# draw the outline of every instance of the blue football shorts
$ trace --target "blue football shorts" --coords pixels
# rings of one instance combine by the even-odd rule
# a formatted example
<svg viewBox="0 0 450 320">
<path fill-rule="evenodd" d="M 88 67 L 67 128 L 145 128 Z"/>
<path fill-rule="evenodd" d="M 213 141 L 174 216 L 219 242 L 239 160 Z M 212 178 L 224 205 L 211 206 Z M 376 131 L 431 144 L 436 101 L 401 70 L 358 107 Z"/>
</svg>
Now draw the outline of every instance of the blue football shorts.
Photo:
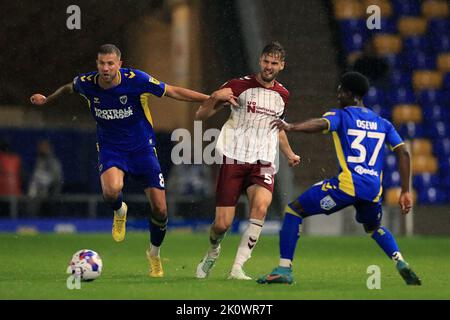
<svg viewBox="0 0 450 320">
<path fill-rule="evenodd" d="M 320 182 L 314 185 L 299 196 L 297 200 L 303 209 L 302 217 L 306 217 L 319 214 L 324 214 L 329 215 L 351 205 L 355 207 L 356 211 L 356 221 L 364 225 L 366 230 L 372 230 L 376 228 L 380 225 L 382 216 L 382 210 L 381 201 L 377 202 L 372 202 L 356 198 L 345 193 L 338 188 L 338 184 L 339 182 L 337 178 L 332 178 Z"/>
<path fill-rule="evenodd" d="M 140 183 L 144 189 L 154 187 L 163 190 L 165 189 L 164 179 L 157 156 L 155 147 L 151 146 L 147 146 L 137 151 L 125 152 L 116 150 L 113 148 L 105 146 L 100 146 L 98 149 L 98 167 L 100 175 L 112 167 L 117 167 L 136 180 Z"/>
</svg>

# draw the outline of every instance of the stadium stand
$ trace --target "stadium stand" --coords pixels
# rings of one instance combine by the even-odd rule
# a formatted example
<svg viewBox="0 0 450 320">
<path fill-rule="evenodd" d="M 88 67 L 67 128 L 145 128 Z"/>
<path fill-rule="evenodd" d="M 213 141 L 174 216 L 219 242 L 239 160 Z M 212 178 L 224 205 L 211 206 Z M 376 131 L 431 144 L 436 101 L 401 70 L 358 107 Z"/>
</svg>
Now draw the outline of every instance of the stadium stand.
<svg viewBox="0 0 450 320">
<path fill-rule="evenodd" d="M 390 66 L 389 84 L 384 88 L 372 87 L 364 102 L 382 116 L 392 121 L 399 131 L 407 141 L 412 153 L 413 179 L 413 186 L 416 191 L 418 204 L 437 204 L 450 203 L 450 194 L 448 190 L 450 185 L 450 142 L 449 137 L 450 127 L 450 10 L 448 1 L 438 0 L 414 0 L 406 1 L 398 0 L 360 1 L 356 0 L 348 1 L 334 0 L 334 16 L 339 26 L 342 50 L 349 65 L 353 58 L 362 53 L 362 48 L 370 41 L 377 56 L 384 58 Z M 394 157 L 389 155 L 386 160 L 383 184 L 386 190 L 386 200 L 387 204 L 396 202 L 400 180 Z M 366 27 L 366 7 L 373 4 L 378 5 L 381 10 L 381 29 L 371 30 Z"/>
</svg>

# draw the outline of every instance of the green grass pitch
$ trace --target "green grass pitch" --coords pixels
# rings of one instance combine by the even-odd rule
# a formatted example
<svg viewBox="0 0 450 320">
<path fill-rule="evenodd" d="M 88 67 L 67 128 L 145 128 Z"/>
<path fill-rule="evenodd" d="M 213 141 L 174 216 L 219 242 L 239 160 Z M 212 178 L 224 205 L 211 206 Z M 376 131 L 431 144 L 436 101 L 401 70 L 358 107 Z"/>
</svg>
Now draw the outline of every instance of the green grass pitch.
<svg viewBox="0 0 450 320">
<path fill-rule="evenodd" d="M 196 267 L 206 250 L 208 243 L 207 233 L 196 233 L 168 232 L 162 251 L 166 278 L 154 279 L 148 277 L 145 250 L 148 244 L 148 233 L 128 232 L 125 242 L 115 243 L 109 234 L 76 234 L 68 235 L 48 234 L 30 235 L 0 234 L 0 299 L 171 299 L 182 300 L 249 299 L 253 300 L 290 299 L 450 299 L 450 238 L 428 237 L 398 238 L 398 242 L 403 253 L 423 282 L 421 287 L 406 286 L 396 271 L 393 264 L 368 236 L 340 237 L 321 237 L 305 236 L 300 239 L 297 249 L 294 268 L 295 283 L 291 285 L 260 285 L 253 281 L 238 281 L 225 279 L 233 261 L 239 239 L 239 235 L 228 235 L 223 242 L 222 254 L 209 278 L 200 280 L 194 277 Z M 92 282 L 82 283 L 80 290 L 67 290 L 65 269 L 73 253 L 84 248 L 95 250 L 102 256 L 104 267 L 102 277 Z M 247 274 L 255 277 L 268 272 L 278 263 L 278 237 L 263 235 L 246 267 Z M 366 285 L 369 275 L 367 269 L 369 265 L 378 265 L 381 270 L 381 289 L 369 290 Z"/>
</svg>

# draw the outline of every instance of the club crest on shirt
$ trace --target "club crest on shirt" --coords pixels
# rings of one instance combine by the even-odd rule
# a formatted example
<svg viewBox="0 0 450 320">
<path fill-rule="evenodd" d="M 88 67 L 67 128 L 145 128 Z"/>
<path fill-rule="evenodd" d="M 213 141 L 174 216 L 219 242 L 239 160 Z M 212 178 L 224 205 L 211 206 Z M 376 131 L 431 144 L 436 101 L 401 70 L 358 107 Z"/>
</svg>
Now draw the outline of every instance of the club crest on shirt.
<svg viewBox="0 0 450 320">
<path fill-rule="evenodd" d="M 98 97 L 94 97 L 94 103 L 100 103 L 100 99 Z"/>
<path fill-rule="evenodd" d="M 127 102 L 127 96 L 125 95 L 121 96 L 120 95 L 120 99 L 119 97 L 121 103 L 124 104 L 128 103 Z"/>
<path fill-rule="evenodd" d="M 332 209 L 332 208 L 336 206 L 336 204 L 334 200 L 328 195 L 320 200 L 320 205 L 322 209 L 327 210 L 327 211 Z"/>
</svg>

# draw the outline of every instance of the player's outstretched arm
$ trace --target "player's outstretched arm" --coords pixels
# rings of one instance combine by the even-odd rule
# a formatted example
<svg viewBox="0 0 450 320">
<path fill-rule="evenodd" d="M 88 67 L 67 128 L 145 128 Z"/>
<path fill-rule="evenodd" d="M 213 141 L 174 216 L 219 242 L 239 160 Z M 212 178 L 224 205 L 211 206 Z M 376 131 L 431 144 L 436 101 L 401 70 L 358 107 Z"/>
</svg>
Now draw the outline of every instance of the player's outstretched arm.
<svg viewBox="0 0 450 320">
<path fill-rule="evenodd" d="M 294 167 L 300 164 L 300 156 L 296 155 L 293 151 L 290 145 L 286 134 L 284 130 L 280 130 L 282 131 L 279 131 L 279 144 L 280 148 L 283 153 L 287 157 L 288 161 L 290 167 Z"/>
<path fill-rule="evenodd" d="M 304 122 L 298 123 L 288 123 L 283 120 L 278 119 L 271 121 L 271 128 L 278 128 L 279 130 L 290 131 L 297 131 L 307 133 L 313 133 L 322 132 L 328 129 L 328 122 L 322 118 L 317 118 L 319 119 L 314 119 L 308 120 Z"/>
<path fill-rule="evenodd" d="M 401 181 L 401 194 L 399 199 L 399 203 L 401 210 L 402 214 L 407 214 L 410 212 L 413 203 L 409 185 L 410 185 L 410 177 L 411 173 L 410 166 L 410 157 L 409 153 L 404 145 L 399 145 L 394 151 L 398 161 Z"/>
<path fill-rule="evenodd" d="M 229 88 L 224 88 L 214 92 L 199 108 L 196 113 L 195 119 L 200 120 L 205 120 L 212 116 L 216 113 L 222 108 L 224 103 L 228 103 L 234 106 L 238 106 L 236 99 L 237 99 L 233 94 L 232 90 Z"/>
<path fill-rule="evenodd" d="M 175 86 L 173 86 L 166 84 L 166 87 L 165 96 L 167 96 L 177 100 L 191 102 L 202 102 L 208 99 L 210 97 L 209 96 L 199 92 L 184 88 Z"/>
<path fill-rule="evenodd" d="M 54 93 L 53 93 L 47 97 L 41 94 L 35 93 L 37 94 L 33 94 L 30 98 L 31 103 L 37 105 L 42 105 L 51 102 L 61 96 L 66 94 L 73 93 L 73 86 L 72 82 L 58 88 Z"/>
</svg>

